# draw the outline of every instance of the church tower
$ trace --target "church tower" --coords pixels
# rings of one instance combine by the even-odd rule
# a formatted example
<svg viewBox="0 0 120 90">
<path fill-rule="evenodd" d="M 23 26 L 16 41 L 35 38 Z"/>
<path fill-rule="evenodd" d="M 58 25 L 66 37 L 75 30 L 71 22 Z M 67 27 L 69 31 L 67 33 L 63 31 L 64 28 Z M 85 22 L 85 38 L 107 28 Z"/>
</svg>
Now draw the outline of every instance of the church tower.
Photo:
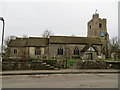
<svg viewBox="0 0 120 90">
<path fill-rule="evenodd" d="M 104 17 L 103 19 L 99 18 L 99 14 L 95 13 L 96 14 L 93 14 L 92 18 L 88 23 L 88 32 L 87 36 L 90 37 L 99 37 L 103 39 L 107 39 L 108 36 L 106 24 L 106 20 Z"/>
<path fill-rule="evenodd" d="M 103 18 L 99 18 L 99 14 L 95 12 L 95 14 L 93 14 L 92 18 L 88 23 L 88 30 L 87 37 L 93 37 L 100 38 L 102 43 L 103 43 L 103 50 L 102 50 L 104 53 L 106 58 L 110 57 L 109 56 L 109 47 L 108 49 L 109 43 L 109 34 L 107 32 L 107 26 L 106 19 L 105 18 L 101 19 Z"/>
</svg>

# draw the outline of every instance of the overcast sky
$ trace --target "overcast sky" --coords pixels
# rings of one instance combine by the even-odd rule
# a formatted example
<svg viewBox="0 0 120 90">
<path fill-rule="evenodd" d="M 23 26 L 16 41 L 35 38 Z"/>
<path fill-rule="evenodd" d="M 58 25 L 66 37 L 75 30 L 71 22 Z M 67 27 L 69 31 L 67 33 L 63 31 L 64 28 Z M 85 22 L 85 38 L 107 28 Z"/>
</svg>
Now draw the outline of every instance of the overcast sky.
<svg viewBox="0 0 120 90">
<path fill-rule="evenodd" d="M 71 36 L 72 34 L 78 36 L 87 36 L 87 22 L 92 18 L 92 14 L 94 14 L 96 9 L 97 9 L 100 17 L 102 18 L 106 18 L 107 20 L 107 29 L 110 36 L 110 38 L 118 35 L 118 1 L 120 0 L 4 0 L 0 2 L 0 16 L 3 16 L 5 19 L 5 37 L 8 36 L 14 35 L 17 36 L 27 35 L 28 36 L 41 36 L 42 32 L 47 29 L 52 31 L 55 35 L 66 35 Z M 0 30 L 2 30 L 2 22 L 0 22 Z M 1 35 L 0 38 L 1 40 Z"/>
</svg>

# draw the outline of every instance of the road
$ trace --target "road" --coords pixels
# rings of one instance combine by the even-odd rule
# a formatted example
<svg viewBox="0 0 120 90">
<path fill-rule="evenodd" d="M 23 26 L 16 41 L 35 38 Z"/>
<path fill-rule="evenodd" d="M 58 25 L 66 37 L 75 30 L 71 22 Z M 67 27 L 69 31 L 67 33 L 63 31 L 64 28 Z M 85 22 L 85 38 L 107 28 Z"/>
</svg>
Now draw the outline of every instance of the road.
<svg viewBox="0 0 120 90">
<path fill-rule="evenodd" d="M 57 74 L 41 75 L 24 75 L 8 76 L 3 76 L 2 79 L 2 87 L 5 88 L 118 88 L 118 74 L 110 74 L 106 73 L 108 74 Z"/>
</svg>

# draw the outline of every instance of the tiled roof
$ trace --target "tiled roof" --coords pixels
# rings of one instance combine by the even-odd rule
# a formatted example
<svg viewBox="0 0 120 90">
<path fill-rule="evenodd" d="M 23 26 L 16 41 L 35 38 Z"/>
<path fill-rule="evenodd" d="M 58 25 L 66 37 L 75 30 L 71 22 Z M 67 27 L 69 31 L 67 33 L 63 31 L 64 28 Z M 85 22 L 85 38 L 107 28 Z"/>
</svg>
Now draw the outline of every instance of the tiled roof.
<svg viewBox="0 0 120 90">
<path fill-rule="evenodd" d="M 14 40 L 11 40 L 9 44 L 9 46 L 19 46 L 17 47 L 21 46 L 19 47 L 24 46 L 22 47 L 27 46 L 44 46 L 48 45 L 49 39 L 47 38 L 41 38 L 37 37 L 39 38 L 35 37 L 31 37 L 29 38 L 18 38 Z"/>
<path fill-rule="evenodd" d="M 65 36 L 51 36 L 49 40 L 49 43 L 56 43 L 60 44 L 58 43 L 67 44 L 98 44 L 96 45 L 101 44 L 103 43 L 101 41 L 100 38 L 88 37 L 79 37 Z"/>
<path fill-rule="evenodd" d="M 9 46 L 18 46 L 19 47 L 24 46 L 22 47 L 26 46 L 30 47 L 28 46 L 46 46 L 50 44 L 48 43 L 53 44 L 88 44 L 86 45 L 90 44 L 93 45 L 91 44 L 97 45 L 101 45 L 102 43 L 100 39 L 101 38 L 97 38 L 89 37 L 90 38 L 86 37 L 74 37 L 70 36 L 72 37 L 68 36 L 50 36 L 50 38 L 35 37 L 23 38 L 16 38 L 15 40 L 11 40 L 9 44 Z"/>
</svg>

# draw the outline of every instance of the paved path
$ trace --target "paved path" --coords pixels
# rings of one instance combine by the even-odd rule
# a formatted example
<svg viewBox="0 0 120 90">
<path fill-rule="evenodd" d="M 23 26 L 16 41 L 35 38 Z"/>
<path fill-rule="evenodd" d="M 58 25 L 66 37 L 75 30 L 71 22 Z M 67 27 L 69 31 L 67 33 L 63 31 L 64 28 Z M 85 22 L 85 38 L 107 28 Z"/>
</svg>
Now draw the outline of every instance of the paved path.
<svg viewBox="0 0 120 90">
<path fill-rule="evenodd" d="M 18 75 L 3 76 L 2 79 L 2 84 L 3 88 L 118 88 L 118 74 L 105 74 L 99 73 L 101 74 L 96 73 L 94 74 L 48 74 L 42 75 L 44 74 L 40 75 Z"/>
</svg>

